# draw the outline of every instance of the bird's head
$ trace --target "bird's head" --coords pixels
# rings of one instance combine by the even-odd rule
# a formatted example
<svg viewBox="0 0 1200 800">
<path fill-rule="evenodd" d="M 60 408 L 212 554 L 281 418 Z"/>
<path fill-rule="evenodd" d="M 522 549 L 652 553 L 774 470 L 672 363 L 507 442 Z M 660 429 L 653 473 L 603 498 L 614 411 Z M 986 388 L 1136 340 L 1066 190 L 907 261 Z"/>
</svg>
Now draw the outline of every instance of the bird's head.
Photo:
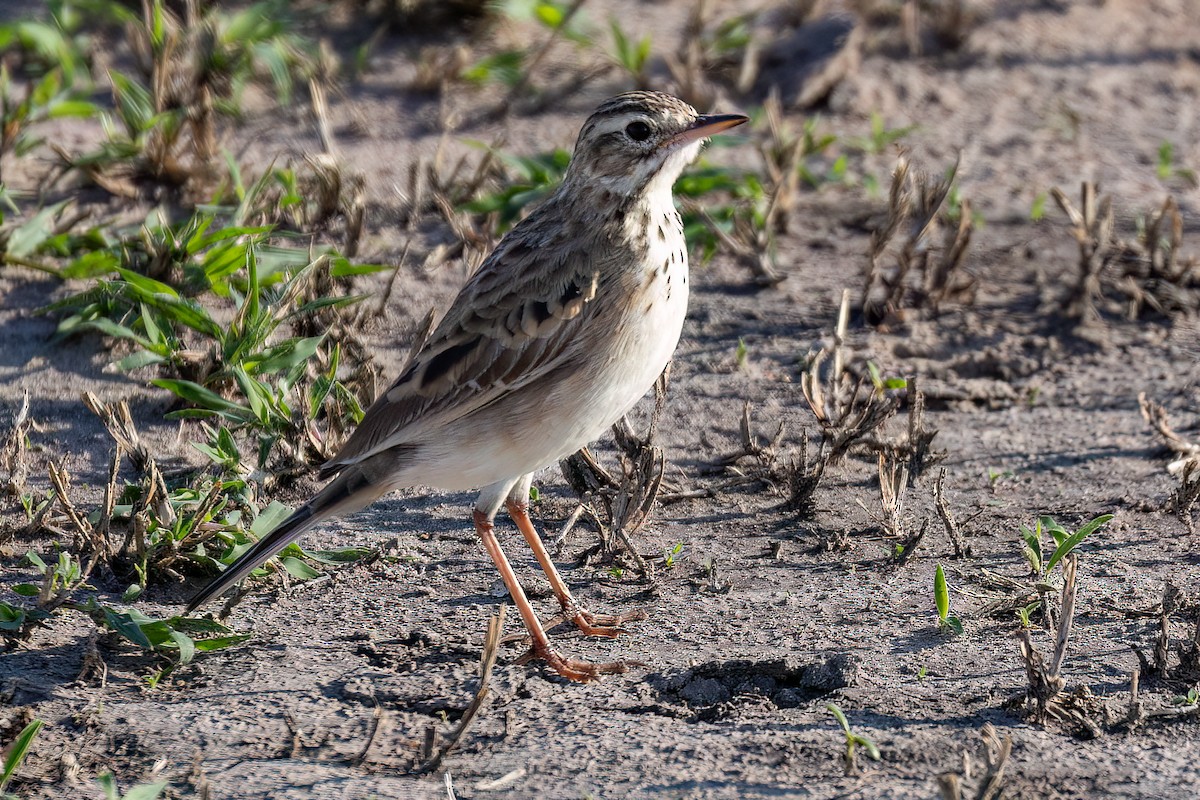
<svg viewBox="0 0 1200 800">
<path fill-rule="evenodd" d="M 601 188 L 623 197 L 630 197 L 660 189 L 669 190 L 684 169 L 696 159 L 703 143 L 708 137 L 748 121 L 747 117 L 735 114 L 701 115 L 691 106 L 678 98 L 660 92 L 638 91 L 618 95 L 602 103 L 582 126 L 566 179 Z"/>
</svg>

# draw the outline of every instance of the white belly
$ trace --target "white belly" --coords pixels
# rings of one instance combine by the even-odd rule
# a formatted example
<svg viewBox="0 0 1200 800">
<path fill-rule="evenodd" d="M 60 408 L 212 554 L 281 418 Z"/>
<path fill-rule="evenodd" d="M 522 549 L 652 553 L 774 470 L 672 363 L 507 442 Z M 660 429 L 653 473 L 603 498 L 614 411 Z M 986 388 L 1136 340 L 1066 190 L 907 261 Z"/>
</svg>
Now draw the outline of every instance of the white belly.
<svg viewBox="0 0 1200 800">
<path fill-rule="evenodd" d="M 410 481 L 453 491 L 496 484 L 545 468 L 599 438 L 649 391 L 674 354 L 686 314 L 689 288 L 686 245 L 678 216 L 671 205 L 669 212 L 658 212 L 664 233 L 660 237 L 657 222 L 651 226 L 650 255 L 638 285 L 643 287 L 618 319 L 608 317 L 604 323 L 616 326 L 616 332 L 598 340 L 607 344 L 588 368 L 574 372 L 536 396 L 531 393 L 506 406 L 504 420 L 479 418 L 478 425 L 463 425 L 444 432 L 437 442 L 423 443 L 420 471 Z"/>
</svg>

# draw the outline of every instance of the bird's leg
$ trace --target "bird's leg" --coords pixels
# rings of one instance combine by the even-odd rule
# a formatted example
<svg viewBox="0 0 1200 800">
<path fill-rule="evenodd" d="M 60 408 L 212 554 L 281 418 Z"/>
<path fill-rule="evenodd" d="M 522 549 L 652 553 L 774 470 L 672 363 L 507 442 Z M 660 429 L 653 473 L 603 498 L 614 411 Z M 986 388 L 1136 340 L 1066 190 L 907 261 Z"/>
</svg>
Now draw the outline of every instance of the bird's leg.
<svg viewBox="0 0 1200 800">
<path fill-rule="evenodd" d="M 553 648 L 522 588 L 495 535 L 493 522 L 482 512 L 477 510 L 473 513 L 476 531 L 489 555 L 492 559 L 531 637 L 533 655 L 546 661 L 552 669 L 560 675 L 571 680 L 586 682 L 598 679 L 601 675 L 625 673 L 628 668 L 624 662 L 596 663 L 565 657 Z"/>
<path fill-rule="evenodd" d="M 591 614 L 576 601 L 555 567 L 528 515 L 528 507 L 526 503 L 510 499 L 506 503 L 509 514 L 523 535 L 545 574 L 566 618 L 573 622 L 583 634 L 613 638 L 627 631 L 619 626 L 627 622 L 647 618 L 645 612 L 639 610 L 620 615 Z"/>
</svg>

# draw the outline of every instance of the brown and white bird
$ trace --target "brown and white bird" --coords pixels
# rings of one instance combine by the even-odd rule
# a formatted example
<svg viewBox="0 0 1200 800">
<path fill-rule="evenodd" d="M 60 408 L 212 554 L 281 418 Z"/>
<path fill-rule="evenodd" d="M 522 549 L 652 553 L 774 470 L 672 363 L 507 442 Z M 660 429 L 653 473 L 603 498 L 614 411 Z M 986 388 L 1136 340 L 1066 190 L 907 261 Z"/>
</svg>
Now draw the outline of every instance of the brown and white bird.
<svg viewBox="0 0 1200 800">
<path fill-rule="evenodd" d="M 641 616 L 612 617 L 590 614 L 577 603 L 556 570 L 526 511 L 533 474 L 598 438 L 646 394 L 672 357 L 681 332 L 688 299 L 688 263 L 682 224 L 673 202 L 672 186 L 709 136 L 747 121 L 742 115 L 702 115 L 676 97 L 656 92 L 631 92 L 608 99 L 585 121 L 564 179 L 556 192 L 509 232 L 467 283 L 407 369 L 373 405 L 338 455 L 322 467 L 320 476 L 336 478 L 244 554 L 189 602 L 189 612 L 211 600 L 322 520 L 359 510 L 393 489 L 421 485 L 447 490 L 482 489 L 474 508 L 474 527 L 497 568 L 532 639 L 532 651 L 563 677 L 583 681 L 626 670 L 623 662 L 595 663 L 565 657 L 553 648 L 494 534 L 494 517 L 504 505 L 535 555 L 568 619 L 588 635 L 617 636 L 622 622 Z"/>
</svg>

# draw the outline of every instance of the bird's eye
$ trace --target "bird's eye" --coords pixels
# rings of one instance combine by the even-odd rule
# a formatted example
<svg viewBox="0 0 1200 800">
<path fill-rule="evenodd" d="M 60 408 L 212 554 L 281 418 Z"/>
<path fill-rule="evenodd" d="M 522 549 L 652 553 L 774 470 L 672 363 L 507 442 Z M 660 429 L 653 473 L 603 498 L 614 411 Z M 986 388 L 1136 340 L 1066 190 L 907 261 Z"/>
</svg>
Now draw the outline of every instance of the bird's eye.
<svg viewBox="0 0 1200 800">
<path fill-rule="evenodd" d="M 650 126 L 641 120 L 632 122 L 626 127 L 625 132 L 632 140 L 640 142 L 648 139 L 652 132 Z"/>
</svg>

